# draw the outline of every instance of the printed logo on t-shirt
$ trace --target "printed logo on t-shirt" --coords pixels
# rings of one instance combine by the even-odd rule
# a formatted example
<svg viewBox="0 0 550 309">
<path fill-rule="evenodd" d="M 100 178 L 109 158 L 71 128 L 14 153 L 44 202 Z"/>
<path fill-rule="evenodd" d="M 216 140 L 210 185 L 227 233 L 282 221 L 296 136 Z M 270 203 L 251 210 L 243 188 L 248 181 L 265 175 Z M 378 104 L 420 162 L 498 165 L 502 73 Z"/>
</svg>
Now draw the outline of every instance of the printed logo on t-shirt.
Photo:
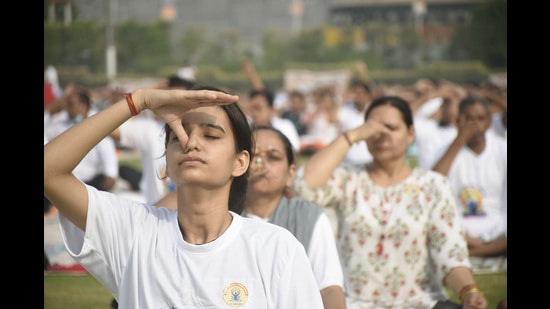
<svg viewBox="0 0 550 309">
<path fill-rule="evenodd" d="M 233 307 L 237 307 L 242 306 L 247 302 L 248 298 L 248 291 L 246 287 L 240 283 L 234 282 L 229 284 L 224 288 L 223 293 L 223 299 L 229 306 Z"/>
<path fill-rule="evenodd" d="M 464 216 L 483 216 L 486 214 L 483 208 L 483 197 L 481 192 L 477 188 L 467 187 L 462 190 L 460 194 L 460 200 L 462 207 Z"/>
</svg>

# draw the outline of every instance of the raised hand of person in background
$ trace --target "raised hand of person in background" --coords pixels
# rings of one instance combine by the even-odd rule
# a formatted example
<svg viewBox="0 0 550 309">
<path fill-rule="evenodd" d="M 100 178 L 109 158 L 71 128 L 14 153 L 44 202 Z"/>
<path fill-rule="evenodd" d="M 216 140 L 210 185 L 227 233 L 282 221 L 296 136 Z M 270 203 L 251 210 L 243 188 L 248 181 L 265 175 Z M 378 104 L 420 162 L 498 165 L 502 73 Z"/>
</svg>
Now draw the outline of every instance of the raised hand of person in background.
<svg viewBox="0 0 550 309">
<path fill-rule="evenodd" d="M 247 78 L 250 82 L 252 86 L 252 89 L 256 90 L 260 90 L 265 89 L 265 85 L 256 71 L 254 64 L 247 58 L 242 59 L 242 69 L 243 73 Z"/>
<path fill-rule="evenodd" d="M 70 82 L 64 89 L 62 95 L 52 103 L 47 105 L 44 109 L 44 111 L 50 113 L 50 115 L 53 115 L 64 110 L 66 107 L 68 98 L 76 91 L 76 85 L 74 82 Z"/>
<path fill-rule="evenodd" d="M 460 141 L 463 145 L 471 141 L 477 136 L 485 134 L 485 130 L 484 123 L 475 119 L 470 118 L 465 115 L 459 115 L 457 124 L 458 128 L 458 131 L 456 139 Z"/>
<path fill-rule="evenodd" d="M 389 127 L 378 120 L 373 118 L 370 118 L 361 125 L 354 129 L 347 131 L 347 137 L 350 139 L 351 143 L 355 143 L 359 141 L 374 138 L 379 138 L 384 134 L 388 134 L 392 132 Z"/>
<path fill-rule="evenodd" d="M 355 64 L 355 68 L 357 72 L 359 79 L 366 82 L 367 80 L 368 82 L 368 69 L 367 65 L 364 61 L 360 60 L 362 61 L 356 61 Z"/>
</svg>

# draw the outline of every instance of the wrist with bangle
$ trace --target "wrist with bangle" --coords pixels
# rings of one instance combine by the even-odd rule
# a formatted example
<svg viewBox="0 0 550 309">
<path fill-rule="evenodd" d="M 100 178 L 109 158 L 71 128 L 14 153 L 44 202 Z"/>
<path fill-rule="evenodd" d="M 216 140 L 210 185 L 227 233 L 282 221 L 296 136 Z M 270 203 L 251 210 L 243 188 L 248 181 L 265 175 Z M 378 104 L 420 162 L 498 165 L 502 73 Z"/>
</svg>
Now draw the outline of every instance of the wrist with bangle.
<svg viewBox="0 0 550 309">
<path fill-rule="evenodd" d="M 139 114 L 140 112 L 136 107 L 132 97 L 132 93 L 131 92 L 125 93 L 121 92 L 117 87 L 116 92 L 117 94 L 124 95 L 125 99 L 130 110 L 132 116 L 135 116 Z"/>
<path fill-rule="evenodd" d="M 139 114 L 139 112 L 136 107 L 133 101 L 132 97 L 132 93 L 130 92 L 125 94 L 125 98 L 129 108 L 132 115 L 133 116 L 135 116 Z"/>
<path fill-rule="evenodd" d="M 463 303 L 467 295 L 474 293 L 479 293 L 481 294 L 482 292 L 477 285 L 478 284 L 467 284 L 461 289 L 458 295 L 458 297 L 461 303 Z"/>
</svg>

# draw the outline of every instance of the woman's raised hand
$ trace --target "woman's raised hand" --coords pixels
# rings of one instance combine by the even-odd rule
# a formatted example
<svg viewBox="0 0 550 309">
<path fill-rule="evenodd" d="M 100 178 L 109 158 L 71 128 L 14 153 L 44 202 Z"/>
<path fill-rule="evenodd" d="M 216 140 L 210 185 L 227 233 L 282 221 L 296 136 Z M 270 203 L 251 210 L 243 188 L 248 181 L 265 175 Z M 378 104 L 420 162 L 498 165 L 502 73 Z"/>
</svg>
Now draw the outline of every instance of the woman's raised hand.
<svg viewBox="0 0 550 309">
<path fill-rule="evenodd" d="M 158 117 L 169 125 L 182 143 L 185 144 L 187 140 L 187 135 L 183 127 L 181 122 L 183 114 L 193 109 L 201 107 L 230 104 L 239 101 L 238 95 L 233 95 L 218 91 L 208 90 L 156 89 L 138 89 L 131 95 L 138 111 L 148 108 Z"/>
</svg>

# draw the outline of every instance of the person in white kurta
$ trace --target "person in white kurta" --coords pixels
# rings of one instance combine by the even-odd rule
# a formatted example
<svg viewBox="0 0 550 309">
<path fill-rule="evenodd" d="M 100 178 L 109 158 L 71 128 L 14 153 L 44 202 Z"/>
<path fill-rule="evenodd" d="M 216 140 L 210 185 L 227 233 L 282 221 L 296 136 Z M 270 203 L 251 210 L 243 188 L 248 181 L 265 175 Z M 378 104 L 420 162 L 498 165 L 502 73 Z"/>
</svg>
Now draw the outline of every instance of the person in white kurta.
<svg viewBox="0 0 550 309">
<path fill-rule="evenodd" d="M 86 183 L 92 184 L 98 188 L 109 191 L 113 189 L 115 182 L 119 175 L 119 163 L 114 140 L 110 136 L 106 136 L 91 149 L 79 163 L 75 168 L 73 172 L 77 177 Z M 98 112 L 97 109 L 92 108 L 89 93 L 86 88 L 72 86 L 63 97 L 65 109 L 51 117 L 47 117 L 48 113 L 44 113 L 44 135 L 49 140 L 53 139 L 82 120 L 92 116 Z"/>
<path fill-rule="evenodd" d="M 139 89 L 101 111 L 73 126 L 44 146 L 44 195 L 58 208 L 64 242 L 71 255 L 112 293 L 121 308 L 323 308 L 321 296 L 303 245 L 287 229 L 239 216 L 243 209 L 247 188 L 248 167 L 252 158 L 253 139 L 246 117 L 237 102 L 238 96 L 227 94 L 213 87 L 199 87 L 194 90 L 179 90 Z M 93 188 L 75 177 L 72 172 L 78 163 L 93 146 L 130 118 L 147 109 L 151 110 L 166 123 L 166 153 L 167 173 L 176 186 L 177 198 L 177 210 L 160 208 Z"/>
<path fill-rule="evenodd" d="M 300 151 L 300 137 L 296 128 L 291 120 L 279 117 L 276 112 L 273 106 L 273 94 L 270 90 L 264 89 L 259 90 L 252 90 L 249 94 L 250 101 L 248 109 L 250 118 L 248 120 L 251 127 L 265 125 L 270 125 L 282 132 L 290 141 L 295 152 Z"/>
<path fill-rule="evenodd" d="M 415 124 L 416 134 L 415 141 L 417 148 L 417 166 L 427 169 L 431 169 L 438 159 L 441 154 L 440 152 L 441 148 L 448 145 L 456 137 L 457 129 L 454 125 L 441 125 L 436 120 L 424 118 L 415 118 Z"/>
<path fill-rule="evenodd" d="M 427 169 L 431 169 L 442 154 L 441 149 L 448 146 L 456 136 L 458 131 L 456 124 L 458 116 L 458 111 L 459 97 L 449 95 L 446 97 L 440 97 L 430 100 L 432 102 L 440 102 L 438 109 L 441 115 L 437 120 L 417 114 L 414 119 L 415 129 L 415 143 L 417 147 L 417 162 L 418 166 Z M 425 106 L 427 104 L 432 105 L 428 102 L 421 106 Z"/>
<path fill-rule="evenodd" d="M 295 190 L 298 197 L 312 201 L 323 207 L 330 207 L 336 210 L 338 221 L 337 242 L 343 268 L 347 305 L 347 309 L 379 308 L 408 309 L 432 309 L 435 305 L 450 302 L 445 285 L 458 297 L 463 298 L 463 304 L 455 304 L 449 308 L 469 308 L 486 309 L 487 302 L 478 288 L 466 296 L 461 291 L 475 285 L 475 279 L 471 272 L 466 242 L 463 236 L 450 185 L 447 179 L 438 173 L 420 168 L 411 168 L 405 161 L 407 147 L 415 140 L 412 113 L 408 102 L 397 96 L 380 96 L 371 103 L 366 112 L 366 120 L 361 126 L 348 131 L 312 156 L 305 165 L 295 182 Z M 339 165 L 350 146 L 358 140 L 365 140 L 374 159 L 362 170 Z"/>
<path fill-rule="evenodd" d="M 93 180 L 99 175 L 103 175 L 114 180 L 118 178 L 119 174 L 119 162 L 114 141 L 111 137 L 107 136 L 92 149 L 82 160 L 74 170 L 74 174 L 80 179 L 87 183 Z M 45 138 L 51 140 L 81 120 L 70 119 L 68 113 L 60 113 L 60 115 L 66 115 L 64 120 L 60 118 L 45 129 Z M 96 113 L 98 111 L 91 110 L 86 117 L 88 117 Z"/>
<path fill-rule="evenodd" d="M 489 241 L 506 234 L 507 227 L 507 141 L 489 130 L 485 132 L 486 144 L 484 151 L 478 155 L 467 147 L 463 147 L 457 155 L 448 174 L 449 179 L 454 192 L 459 212 L 463 214 L 462 219 L 465 232 L 484 241 Z"/>
<path fill-rule="evenodd" d="M 491 116 L 488 101 L 480 97 L 468 96 L 461 101 L 459 107 L 460 114 L 458 123 L 459 129 L 457 136 L 442 152 L 443 154 L 433 169 L 449 177 L 458 211 L 461 215 L 461 222 L 468 242 L 470 258 L 476 270 L 506 270 L 507 264 L 507 142 L 504 137 L 496 135 L 491 128 Z"/>
<path fill-rule="evenodd" d="M 296 183 L 296 189 L 300 197 L 311 200 L 324 207 L 335 207 L 340 219 L 337 242 L 344 268 L 346 294 L 349 308 L 358 308 L 384 306 L 391 308 L 432 308 L 436 301 L 448 297 L 442 283 L 449 270 L 459 266 L 470 267 L 464 240 L 460 233 L 458 217 L 452 203 L 447 203 L 452 196 L 448 181 L 436 173 L 417 168 L 402 182 L 393 186 L 383 187 L 376 184 L 366 171 L 359 171 L 344 167 L 338 167 L 326 185 L 315 189 L 310 188 L 301 178 Z"/>
</svg>

